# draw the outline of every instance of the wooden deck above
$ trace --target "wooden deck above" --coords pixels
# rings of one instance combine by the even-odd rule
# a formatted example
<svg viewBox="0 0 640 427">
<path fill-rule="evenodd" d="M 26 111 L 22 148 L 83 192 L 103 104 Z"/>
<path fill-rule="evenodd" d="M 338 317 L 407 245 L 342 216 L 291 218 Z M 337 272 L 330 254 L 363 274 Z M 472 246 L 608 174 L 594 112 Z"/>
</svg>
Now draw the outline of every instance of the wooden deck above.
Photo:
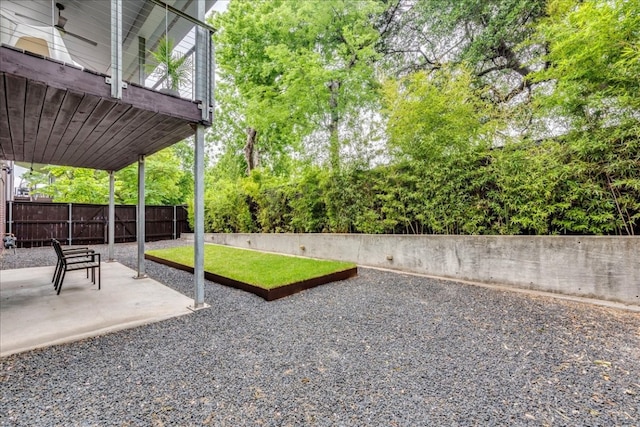
<svg viewBox="0 0 640 427">
<path fill-rule="evenodd" d="M 2 45 L 0 49 L 0 159 L 108 170 L 118 170 L 136 161 L 139 155 L 148 155 L 167 147 L 195 133 L 195 125 L 201 122 L 201 111 L 195 102 L 157 92 L 131 84 L 125 89 L 121 100 L 111 98 L 111 87 L 105 80 L 107 76 L 78 68 Z"/>
</svg>

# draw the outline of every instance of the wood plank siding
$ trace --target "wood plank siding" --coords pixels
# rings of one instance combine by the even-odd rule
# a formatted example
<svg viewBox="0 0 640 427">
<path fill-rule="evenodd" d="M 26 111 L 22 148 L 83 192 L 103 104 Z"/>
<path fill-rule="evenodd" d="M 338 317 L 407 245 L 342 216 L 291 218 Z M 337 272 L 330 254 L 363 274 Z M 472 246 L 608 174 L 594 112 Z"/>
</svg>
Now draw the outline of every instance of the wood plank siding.
<svg viewBox="0 0 640 427">
<path fill-rule="evenodd" d="M 120 100 L 111 98 L 110 85 L 105 82 L 106 75 L 86 70 L 3 45 L 0 49 L 0 158 L 24 162 L 63 165 L 106 170 L 118 170 L 136 161 L 139 155 L 149 155 L 194 134 L 197 123 L 210 124 L 201 120 L 201 111 L 195 102 L 147 89 L 134 84 L 128 84 Z"/>
</svg>

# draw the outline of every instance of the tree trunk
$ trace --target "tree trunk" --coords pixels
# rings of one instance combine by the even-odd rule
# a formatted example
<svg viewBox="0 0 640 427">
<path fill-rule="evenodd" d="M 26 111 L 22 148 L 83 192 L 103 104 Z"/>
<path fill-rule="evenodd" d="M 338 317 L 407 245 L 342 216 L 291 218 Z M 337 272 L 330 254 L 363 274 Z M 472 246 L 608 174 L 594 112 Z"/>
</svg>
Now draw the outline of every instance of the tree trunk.
<svg viewBox="0 0 640 427">
<path fill-rule="evenodd" d="M 249 175 L 254 168 L 258 166 L 258 154 L 255 146 L 257 139 L 257 130 L 249 126 L 246 130 L 247 137 L 246 142 L 244 149 L 244 154 L 247 165 L 247 175 Z"/>
<path fill-rule="evenodd" d="M 340 119 L 338 110 L 339 100 L 338 102 L 339 90 L 341 86 L 341 81 L 333 80 L 327 84 L 330 94 L 329 104 L 330 110 L 330 122 L 328 127 L 329 133 L 329 159 L 331 167 L 333 171 L 338 171 L 340 167 L 340 147 L 338 131 L 339 127 L 339 121 Z"/>
</svg>

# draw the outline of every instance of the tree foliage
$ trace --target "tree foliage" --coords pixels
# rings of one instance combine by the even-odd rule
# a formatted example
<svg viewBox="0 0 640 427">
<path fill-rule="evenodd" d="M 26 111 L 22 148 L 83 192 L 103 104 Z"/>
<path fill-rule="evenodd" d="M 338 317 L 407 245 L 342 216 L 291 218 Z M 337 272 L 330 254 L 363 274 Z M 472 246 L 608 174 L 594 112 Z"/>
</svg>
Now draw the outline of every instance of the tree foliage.
<svg viewBox="0 0 640 427">
<path fill-rule="evenodd" d="M 453 156 L 473 145 L 486 144 L 492 134 L 491 130 L 493 114 L 491 105 L 484 100 L 482 91 L 474 88 L 472 75 L 463 68 L 452 69 L 447 67 L 429 74 L 421 71 L 396 80 L 389 80 L 384 87 L 385 110 L 388 117 L 387 127 L 390 147 L 397 147 L 399 152 L 416 161 L 438 161 L 444 156 Z"/>
<path fill-rule="evenodd" d="M 340 167 L 342 139 L 345 120 L 349 117 L 357 116 L 377 98 L 375 90 L 376 82 L 373 63 L 377 56 L 375 47 L 378 36 L 372 17 L 377 15 L 382 3 L 372 0 L 354 1 L 342 0 L 328 0 L 319 2 L 263 1 L 236 1 L 231 3 L 227 12 L 216 17 L 211 23 L 219 29 L 215 40 L 218 47 L 218 61 L 223 79 L 234 85 L 237 95 L 243 100 L 239 104 L 248 131 L 255 131 L 255 141 L 246 140 L 245 159 L 250 169 L 254 148 L 250 146 L 258 141 L 261 154 L 280 151 L 304 154 L 303 141 L 320 141 L 327 154 L 328 163 L 334 168 Z M 320 138 L 304 139 L 314 133 L 320 133 Z"/>
<path fill-rule="evenodd" d="M 233 0 L 226 11 L 213 17 L 219 76 L 216 119 L 207 139 L 211 162 L 206 171 L 205 209 L 207 230 L 225 232 L 321 232 L 485 234 L 638 234 L 640 225 L 640 0 L 254 0 Z M 147 202 L 177 203 L 190 199 L 193 161 L 189 144 L 182 144 L 147 160 Z M 75 194 L 56 193 L 59 198 L 99 199 L 106 174 L 93 171 L 74 171 L 56 170 L 58 184 L 73 183 Z M 118 201 L 134 201 L 136 169 L 133 165 L 118 173 Z"/>
<path fill-rule="evenodd" d="M 31 191 L 51 197 L 56 202 L 94 203 L 99 204 L 103 204 L 108 203 L 108 192 L 109 178 L 107 172 L 83 168 L 75 168 L 60 166 L 47 166 L 41 170 L 29 172 L 26 178 L 28 184 Z"/>
<path fill-rule="evenodd" d="M 264 162 L 246 177 L 231 160 L 243 150 L 241 142 L 225 152 L 215 167 L 208 222 L 212 231 L 415 233 L 514 234 L 637 234 L 640 227 L 640 115 L 638 99 L 640 56 L 639 0 L 481 0 L 383 0 L 375 2 L 235 2 L 228 17 L 217 21 L 227 33 L 218 40 L 236 34 L 222 63 L 232 66 L 225 75 L 241 101 L 236 112 L 261 134 L 290 126 L 279 142 L 288 167 L 276 169 L 267 144 L 260 150 Z M 383 131 L 376 165 L 367 156 L 336 168 L 335 158 L 313 149 L 321 133 L 331 153 L 331 120 L 350 118 L 350 127 L 365 117 Z M 363 142 L 371 144 L 374 138 L 368 134 Z M 343 148 L 346 132 L 339 132 Z M 360 141 L 352 134 L 345 139 Z"/>
<path fill-rule="evenodd" d="M 541 105 L 573 120 L 576 129 L 595 129 L 605 126 L 614 126 L 629 120 L 637 122 L 640 111 L 640 101 L 637 95 L 640 90 L 640 0 L 586 1 L 578 3 L 565 0 L 555 0 L 549 3 L 549 17 L 542 22 L 538 29 L 538 36 L 548 44 L 549 52 L 545 58 L 550 67 L 531 75 L 531 81 L 554 81 L 555 89 L 539 99 Z"/>
<path fill-rule="evenodd" d="M 56 202 L 63 202 L 107 204 L 109 199 L 109 174 L 105 171 L 87 169 L 62 166 L 47 166 L 40 171 L 34 171 L 27 176 L 27 180 L 32 190 L 50 197 Z M 186 203 L 192 188 L 193 179 L 189 173 L 184 170 L 189 167 L 189 159 L 185 152 L 191 153 L 191 149 L 185 147 L 186 143 L 183 142 L 145 158 L 145 204 L 150 205 L 178 205 Z M 136 204 L 138 199 L 138 168 L 136 162 L 115 173 L 115 189 L 114 196 L 116 204 Z M 180 158 L 176 153 L 183 153 Z"/>
</svg>

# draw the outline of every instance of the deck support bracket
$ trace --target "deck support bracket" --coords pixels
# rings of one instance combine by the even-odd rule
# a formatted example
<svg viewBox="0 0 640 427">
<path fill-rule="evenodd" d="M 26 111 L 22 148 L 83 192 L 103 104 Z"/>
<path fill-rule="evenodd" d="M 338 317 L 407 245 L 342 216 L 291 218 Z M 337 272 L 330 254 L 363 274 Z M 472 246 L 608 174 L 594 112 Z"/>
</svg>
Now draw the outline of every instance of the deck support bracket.
<svg viewBox="0 0 640 427">
<path fill-rule="evenodd" d="M 112 78 L 107 76 L 106 78 L 105 76 L 105 83 L 111 85 L 113 84 L 113 80 Z M 121 85 L 121 86 L 123 89 L 127 89 L 128 85 L 126 82 L 122 82 Z"/>
</svg>

